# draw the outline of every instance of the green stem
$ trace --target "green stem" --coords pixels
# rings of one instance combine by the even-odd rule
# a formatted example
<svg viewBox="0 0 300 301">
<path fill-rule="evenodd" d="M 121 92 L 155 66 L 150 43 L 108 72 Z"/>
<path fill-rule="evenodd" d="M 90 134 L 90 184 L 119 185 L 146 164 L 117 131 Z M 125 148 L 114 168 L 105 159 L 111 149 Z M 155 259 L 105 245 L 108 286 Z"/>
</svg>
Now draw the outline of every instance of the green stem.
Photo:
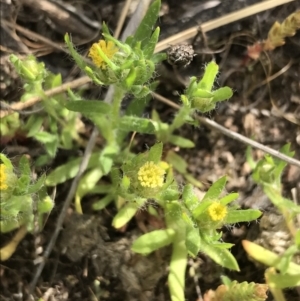
<svg viewBox="0 0 300 301">
<path fill-rule="evenodd" d="M 276 301 L 286 301 L 286 300 L 283 293 L 281 289 L 277 288 L 276 287 L 273 283 L 270 283 L 269 278 L 270 275 L 275 274 L 276 274 L 275 268 L 270 268 L 266 270 L 265 274 L 266 282 L 269 286 L 269 288 L 273 296 Z"/>
<path fill-rule="evenodd" d="M 174 239 L 172 247 L 173 247 L 170 265 L 168 280 L 169 288 L 171 296 L 171 301 L 184 301 L 185 299 L 184 295 L 185 279 L 185 274 L 187 262 L 187 254 L 188 256 L 187 249 L 185 243 L 185 225 L 183 221 L 176 220 L 171 217 L 167 218 L 167 224 L 168 228 L 172 228 L 176 231 L 176 235 Z"/>
<path fill-rule="evenodd" d="M 120 109 L 122 100 L 125 95 L 125 91 L 120 87 L 119 87 L 116 85 L 114 85 L 114 93 L 112 103 L 112 115 L 111 113 L 113 127 L 115 128 L 119 125 L 118 124 L 120 117 Z"/>
</svg>

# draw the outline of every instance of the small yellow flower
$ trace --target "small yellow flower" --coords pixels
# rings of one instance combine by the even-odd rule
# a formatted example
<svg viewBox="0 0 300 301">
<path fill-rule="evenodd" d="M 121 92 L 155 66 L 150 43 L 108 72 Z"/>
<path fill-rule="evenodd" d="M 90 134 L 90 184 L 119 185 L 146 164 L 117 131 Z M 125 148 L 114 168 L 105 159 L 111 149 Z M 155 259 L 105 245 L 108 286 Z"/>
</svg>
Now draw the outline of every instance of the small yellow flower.
<svg viewBox="0 0 300 301">
<path fill-rule="evenodd" d="M 7 179 L 7 175 L 6 166 L 4 164 L 0 164 L 0 191 L 2 190 L 6 190 L 8 187 L 7 183 L 6 185 Z"/>
<path fill-rule="evenodd" d="M 99 40 L 99 42 L 98 43 L 94 43 L 90 49 L 89 52 L 88 56 L 92 59 L 93 63 L 98 67 L 105 70 L 107 66 L 106 62 L 103 59 L 100 55 L 97 49 L 99 46 L 101 49 L 108 58 L 111 59 L 114 55 L 119 50 L 112 41 L 105 42 L 107 41 L 103 40 Z"/>
<path fill-rule="evenodd" d="M 227 207 L 217 202 L 213 202 L 208 208 L 208 213 L 210 217 L 213 221 L 220 221 L 224 219 L 227 214 Z"/>
<path fill-rule="evenodd" d="M 139 169 L 138 174 L 138 179 L 140 182 L 141 186 L 146 187 L 152 188 L 161 187 L 163 186 L 164 180 L 165 170 L 163 169 L 158 165 L 151 161 L 148 161 Z"/>
</svg>

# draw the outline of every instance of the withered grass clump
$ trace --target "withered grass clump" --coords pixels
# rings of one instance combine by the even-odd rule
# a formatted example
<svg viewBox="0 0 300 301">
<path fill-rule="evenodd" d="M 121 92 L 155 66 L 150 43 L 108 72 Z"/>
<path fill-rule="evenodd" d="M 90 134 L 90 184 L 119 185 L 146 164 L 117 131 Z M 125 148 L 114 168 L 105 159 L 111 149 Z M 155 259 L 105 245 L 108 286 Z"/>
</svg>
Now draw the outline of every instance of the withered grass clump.
<svg viewBox="0 0 300 301">
<path fill-rule="evenodd" d="M 269 31 L 267 39 L 263 41 L 255 43 L 254 45 L 248 46 L 248 56 L 254 59 L 258 59 L 262 51 L 270 51 L 285 44 L 285 38 L 295 35 L 297 30 L 300 29 L 300 9 L 287 17 L 281 24 L 277 20 L 273 25 Z"/>
</svg>

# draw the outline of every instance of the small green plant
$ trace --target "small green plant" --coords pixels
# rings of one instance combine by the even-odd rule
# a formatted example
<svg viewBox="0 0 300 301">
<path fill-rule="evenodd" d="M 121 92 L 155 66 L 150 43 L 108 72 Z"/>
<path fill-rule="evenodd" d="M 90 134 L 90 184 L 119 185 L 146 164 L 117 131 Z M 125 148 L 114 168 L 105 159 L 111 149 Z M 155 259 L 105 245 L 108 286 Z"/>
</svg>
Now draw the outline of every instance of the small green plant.
<svg viewBox="0 0 300 301">
<path fill-rule="evenodd" d="M 295 221 L 296 216 L 300 214 L 300 206 L 294 203 L 293 201 L 284 197 L 283 198 L 281 180 L 282 173 L 287 164 L 279 159 L 275 159 L 269 155 L 265 155 L 265 157 L 258 162 L 254 162 L 248 150 L 248 161 L 253 169 L 253 180 L 262 186 L 264 192 L 283 216 L 293 239 L 290 246 L 285 252 L 284 254 L 279 255 L 256 244 L 248 241 L 243 241 L 243 246 L 251 257 L 260 262 L 270 267 L 265 273 L 266 281 L 269 286 L 271 291 L 274 296 L 276 301 L 286 301 L 282 289 L 300 286 L 300 265 L 293 262 L 293 259 L 295 255 L 299 254 L 300 248 L 300 230 Z M 290 150 L 290 145 L 286 144 L 280 151 L 285 154 L 292 157 L 295 153 Z"/>
<path fill-rule="evenodd" d="M 213 61 L 208 63 L 205 69 L 205 73 L 199 82 L 196 77 L 191 77 L 189 85 L 184 95 L 181 95 L 181 99 L 184 105 L 188 106 L 190 108 L 195 109 L 203 113 L 210 111 L 215 109 L 217 103 L 223 101 L 232 97 L 233 93 L 231 88 L 227 87 L 222 87 L 216 90 L 212 90 L 219 68 L 217 64 Z"/>
<path fill-rule="evenodd" d="M 80 123 L 78 114 L 70 111 L 64 107 L 66 99 L 62 94 L 49 97 L 44 94 L 45 90 L 57 87 L 62 84 L 61 74 L 55 75 L 46 70 L 44 63 L 39 63 L 32 54 L 22 60 L 13 54 L 9 56 L 17 72 L 23 80 L 24 86 L 24 93 L 20 102 L 24 102 L 33 97 L 42 97 L 38 114 L 33 114 L 23 119 L 18 112 L 5 116 L 1 119 L 0 132 L 2 139 L 10 140 L 16 133 L 27 138 L 33 138 L 43 145 L 46 152 L 46 154 L 39 157 L 35 163 L 37 167 L 47 164 L 49 160 L 55 157 L 58 148 L 66 149 L 70 149 L 74 148 L 74 141 L 80 141 L 78 133 Z"/>
<path fill-rule="evenodd" d="M 89 53 L 92 62 L 85 61 L 75 50 L 67 34 L 65 39 L 71 54 L 78 66 L 97 84 L 113 84 L 114 92 L 111 103 L 74 100 L 66 104 L 67 108 L 81 113 L 93 121 L 107 142 L 103 150 L 92 154 L 87 171 L 78 185 L 76 196 L 76 208 L 81 212 L 81 199 L 88 194 L 104 194 L 103 198 L 93 204 L 94 210 L 101 210 L 114 200 L 119 210 L 111 222 L 115 228 L 120 228 L 130 221 L 141 208 L 147 208 L 155 215 L 155 208 L 148 204 L 149 199 L 153 200 L 164 209 L 166 227 L 143 235 L 134 242 L 132 248 L 135 252 L 146 255 L 167 245 L 172 245 L 172 253 L 169 276 L 169 285 L 172 301 L 184 301 L 184 280 L 188 256 L 195 256 L 200 252 L 207 254 L 217 263 L 230 269 L 239 270 L 237 262 L 229 250 L 232 245 L 220 241 L 222 234 L 219 229 L 225 225 L 257 219 L 262 213 L 258 210 L 240 210 L 235 206 L 229 206 L 238 196 L 237 192 L 221 197 L 226 182 L 225 176 L 214 183 L 202 199 L 197 198 L 192 184 L 188 184 L 181 190 L 174 177 L 172 165 L 193 183 L 197 182 L 189 177 L 180 157 L 179 164 L 175 154 L 169 154 L 163 158 L 163 143 L 170 143 L 183 147 L 194 147 L 193 141 L 172 134 L 175 130 L 187 123 L 195 123 L 192 116 L 195 111 L 206 112 L 215 108 L 216 103 L 232 96 L 232 89 L 225 87 L 213 90 L 213 86 L 218 70 L 217 64 L 213 61 L 206 66 L 204 76 L 198 83 L 194 77 L 182 98 L 183 105 L 171 124 L 162 123 L 157 112 L 153 111 L 152 120 L 138 117 L 149 100 L 151 90 L 154 86 L 153 78 L 155 65 L 167 56 L 153 54 L 158 39 L 159 29 L 152 30 L 158 15 L 160 1 L 154 1 L 136 33 L 123 43 L 117 40 L 110 35 L 105 25 L 103 27 L 105 40 L 101 40 L 92 46 Z M 156 144 L 145 153 L 134 155 L 126 145 L 125 140 L 128 134 L 132 131 L 143 134 L 153 134 L 161 142 Z M 76 159 L 56 169 L 47 177 L 47 185 L 55 185 L 75 176 L 79 167 L 80 160 Z M 122 115 L 120 105 L 126 93 L 132 94 L 135 98 Z M 105 174 L 110 177 L 110 182 L 101 180 Z"/>
<path fill-rule="evenodd" d="M 268 290 L 268 285 L 264 284 L 259 284 L 251 282 L 251 283 L 244 282 L 239 284 L 237 281 L 231 281 L 226 277 L 222 277 L 223 283 L 225 284 L 220 285 L 215 291 L 209 290 L 204 296 L 204 301 L 229 301 L 236 300 L 259 301 L 263 301 L 267 299 L 266 291 Z"/>
<path fill-rule="evenodd" d="M 46 194 L 46 188 L 44 184 L 46 177 L 44 174 L 35 182 L 32 181 L 32 176 L 28 159 L 25 156 L 21 157 L 17 171 L 16 171 L 11 162 L 4 154 L 0 154 L 0 159 L 2 163 L 0 165 L 0 189 L 1 195 L 0 202 L 1 214 L 0 227 L 2 234 L 13 230 L 23 225 L 26 225 L 28 231 L 32 231 L 34 228 L 34 222 L 38 221 L 40 226 L 42 226 L 42 218 L 45 213 L 49 213 L 53 209 L 54 204 L 50 197 Z"/>
<path fill-rule="evenodd" d="M 159 28 L 154 29 L 160 9 L 160 1 L 156 0 L 152 4 L 134 35 L 127 38 L 124 43 L 111 36 L 106 25 L 103 25 L 103 39 L 91 46 L 88 57 L 92 60 L 83 59 L 75 49 L 68 34 L 65 35 L 65 41 L 72 57 L 78 66 L 96 84 L 113 86 L 113 95 L 109 101 L 85 100 L 69 91 L 69 100 L 57 99 L 58 112 L 63 112 L 67 115 L 73 113 L 75 117 L 80 113 L 93 122 L 106 142 L 101 150 L 97 149 L 92 153 L 85 173 L 78 183 L 75 198 L 75 206 L 78 212 L 82 212 L 81 203 L 86 195 L 103 195 L 93 205 L 93 210 L 101 210 L 114 201 L 119 211 L 114 217 L 112 223 L 115 228 L 120 228 L 130 221 L 141 208 L 147 208 L 151 214 L 157 214 L 155 208 L 148 203 L 150 199 L 164 209 L 165 228 L 146 233 L 137 239 L 132 246 L 133 251 L 145 255 L 168 245 L 172 245 L 172 253 L 168 281 L 172 301 L 184 301 L 185 274 L 188 256 L 195 256 L 201 251 L 224 267 L 239 271 L 238 263 L 229 250 L 233 245 L 221 241 L 222 233 L 220 229 L 224 226 L 244 221 L 256 220 L 262 213 L 258 210 L 241 210 L 232 204 L 238 197 L 238 193 L 222 194 L 226 184 L 225 176 L 214 182 L 203 198 L 198 199 L 194 186 L 202 186 L 187 171 L 186 162 L 178 155 L 171 151 L 164 153 L 164 144 L 171 144 L 181 147 L 190 148 L 195 146 L 192 141 L 174 134 L 174 131 L 186 124 L 196 124 L 193 115 L 198 112 L 204 113 L 214 109 L 217 103 L 232 97 L 232 90 L 228 87 L 213 88 L 218 71 L 218 65 L 214 62 L 207 63 L 203 77 L 199 81 L 193 76 L 185 92 L 181 96 L 182 106 L 170 124 L 163 123 L 157 112 L 153 111 L 151 119 L 140 117 L 145 107 L 151 98 L 151 92 L 155 87 L 155 65 L 167 58 L 165 54 L 155 54 L 154 50 L 159 37 Z M 81 158 L 74 158 L 50 172 L 45 182 L 47 186 L 55 186 L 75 177 L 79 170 Z M 131 151 L 128 136 L 133 132 L 154 135 L 159 142 L 153 145 L 147 152 L 136 154 Z M 52 156 L 59 145 L 57 133 L 61 116 L 52 111 L 54 104 L 50 102 L 49 109 L 55 122 L 50 128 L 56 140 L 55 144 L 49 146 Z M 188 183 L 181 189 L 174 176 L 173 168 L 184 176 Z M 131 94 L 134 98 L 125 111 L 121 111 L 121 102 L 126 94 Z M 17 64 L 30 81 L 35 75 L 28 72 L 27 66 L 16 60 Z M 32 87 L 43 93 L 39 77 Z M 72 122 L 68 120 L 67 125 L 71 126 Z M 35 124 L 34 116 L 31 121 Z"/>
</svg>

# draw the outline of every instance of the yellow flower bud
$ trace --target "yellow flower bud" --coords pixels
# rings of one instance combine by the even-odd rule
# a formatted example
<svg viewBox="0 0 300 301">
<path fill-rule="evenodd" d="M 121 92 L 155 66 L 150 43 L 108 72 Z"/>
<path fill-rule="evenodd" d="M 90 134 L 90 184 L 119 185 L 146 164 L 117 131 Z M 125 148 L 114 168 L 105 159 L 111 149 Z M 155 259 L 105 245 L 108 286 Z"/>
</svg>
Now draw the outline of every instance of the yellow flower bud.
<svg viewBox="0 0 300 301">
<path fill-rule="evenodd" d="M 89 52 L 88 56 L 92 58 L 93 63 L 98 67 L 104 70 L 106 69 L 107 65 L 107 64 L 104 60 L 99 53 L 98 48 L 99 46 L 103 52 L 107 57 L 108 59 L 112 59 L 115 53 L 119 51 L 119 49 L 115 46 L 114 42 L 110 41 L 106 42 L 105 40 L 99 40 L 99 42 L 98 43 L 94 43 L 90 49 Z"/>
<path fill-rule="evenodd" d="M 139 169 L 138 174 L 138 179 L 140 183 L 140 185 L 144 187 L 153 188 L 162 187 L 164 182 L 164 180 L 165 170 L 158 165 L 151 161 L 148 161 Z"/>
<path fill-rule="evenodd" d="M 0 191 L 5 190 L 7 190 L 8 187 L 7 182 L 7 170 L 6 172 L 7 167 L 3 164 L 0 164 Z"/>
<path fill-rule="evenodd" d="M 217 202 L 213 202 L 208 208 L 208 213 L 210 217 L 213 221 L 220 221 L 224 219 L 226 217 L 227 213 L 227 207 Z"/>
</svg>

